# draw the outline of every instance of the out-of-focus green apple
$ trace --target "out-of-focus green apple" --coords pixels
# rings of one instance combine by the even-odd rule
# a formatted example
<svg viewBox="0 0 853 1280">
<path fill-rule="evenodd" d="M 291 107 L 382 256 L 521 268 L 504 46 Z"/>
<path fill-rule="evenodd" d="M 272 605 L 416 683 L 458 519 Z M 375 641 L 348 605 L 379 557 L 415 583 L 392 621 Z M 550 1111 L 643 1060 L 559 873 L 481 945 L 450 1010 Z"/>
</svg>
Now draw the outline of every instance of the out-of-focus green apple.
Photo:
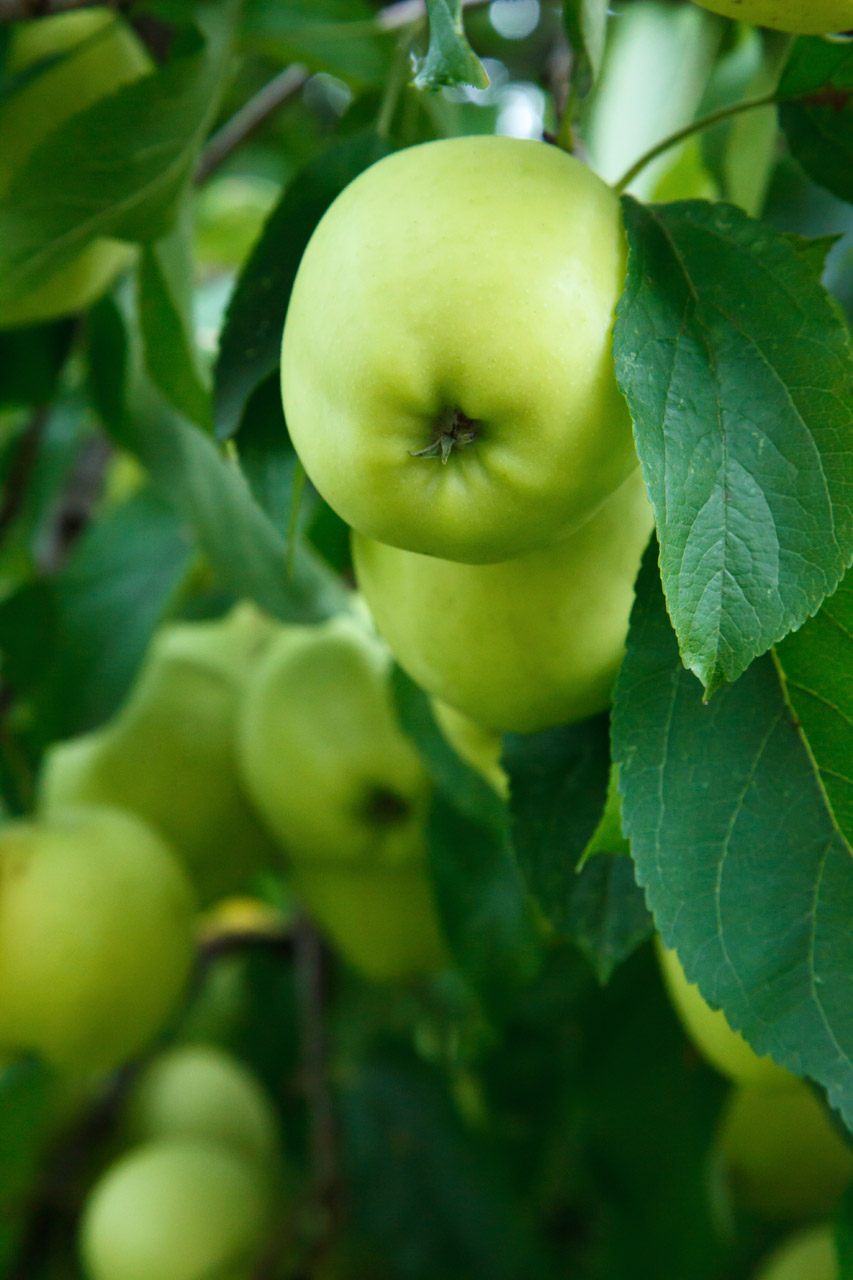
<svg viewBox="0 0 853 1280">
<path fill-rule="evenodd" d="M 610 328 L 624 281 L 626 247 L 619 203 L 611 189 L 582 162 L 543 142 L 496 136 L 469 136 L 433 141 L 396 152 L 374 164 L 347 187 L 323 216 L 305 251 L 290 299 L 282 346 L 282 391 L 289 431 L 309 477 L 338 514 L 361 533 L 407 550 L 472 563 L 496 562 L 550 545 L 585 522 L 637 465 L 630 418 L 615 381 Z"/>
<path fill-rule="evenodd" d="M 756 1280 L 838 1280 L 839 1273 L 837 1252 L 831 1227 L 821 1226 L 802 1233 L 787 1241 L 772 1256 L 757 1275 Z"/>
<path fill-rule="evenodd" d="M 125 1129 L 129 1140 L 136 1142 L 167 1138 L 190 1138 L 219 1144 L 262 1167 L 274 1164 L 278 1143 L 278 1127 L 273 1107 L 257 1079 L 247 1067 L 231 1054 L 213 1045 L 185 1044 L 160 1054 L 147 1066 L 135 1084 L 126 1106 Z"/>
<path fill-rule="evenodd" d="M 546 549 L 495 565 L 468 565 L 403 551 L 355 534 L 352 541 L 357 581 L 381 632 L 401 666 L 426 691 L 495 733 L 533 731 L 584 718 L 607 708 L 623 653 L 638 566 L 653 526 L 653 515 L 639 468 L 579 531 Z"/>
<path fill-rule="evenodd" d="M 853 0 L 696 0 L 700 7 L 727 17 L 737 19 L 756 25 L 799 34 L 825 34 L 844 31 L 853 28 Z"/>
<path fill-rule="evenodd" d="M 8 77 L 31 70 L 33 75 L 0 102 L 0 203 L 7 198 L 17 177 L 41 142 L 67 119 L 147 73 L 152 66 L 148 53 L 128 25 L 107 8 L 91 8 L 14 25 L 5 68 Z M 117 273 L 131 261 L 134 250 L 127 244 L 104 238 L 94 240 L 42 285 L 0 309 L 0 327 L 20 327 L 68 314 L 86 307 L 107 288 Z"/>
<path fill-rule="evenodd" d="M 676 952 L 665 948 L 658 937 L 657 952 L 667 990 L 687 1034 L 699 1053 L 722 1074 L 737 1083 L 758 1085 L 767 1088 L 788 1087 L 796 1078 L 779 1066 L 769 1057 L 759 1057 L 742 1036 L 731 1028 L 722 1011 L 713 1009 L 704 999 L 697 986 L 688 982 Z"/>
<path fill-rule="evenodd" d="M 184 860 L 204 904 L 245 888 L 257 871 L 277 860 L 277 850 L 252 808 L 241 783 L 236 752 L 236 719 L 250 670 L 278 628 L 250 606 L 244 604 L 218 622 L 175 624 L 158 633 L 131 695 L 113 720 L 97 731 L 55 746 L 48 754 L 41 785 L 41 806 L 46 813 L 76 803 L 104 803 L 122 806 L 140 815 L 161 831 Z"/>
<path fill-rule="evenodd" d="M 837 1131 L 821 1103 L 806 1082 L 795 1080 L 787 1089 L 770 1089 L 754 1086 L 737 1086 L 732 1093 L 721 1122 L 717 1146 L 734 1200 L 743 1207 L 767 1219 L 796 1221 L 827 1215 L 853 1178 L 853 1152 Z"/>
<path fill-rule="evenodd" d="M 344 615 L 320 627 L 290 628 L 271 645 L 250 682 L 241 727 L 241 756 L 247 787 L 270 828 L 290 856 L 294 886 L 312 915 L 351 963 L 375 979 L 401 978 L 438 967 L 445 957 L 426 868 L 425 821 L 431 786 L 423 762 L 397 723 L 389 687 L 390 658 L 382 643 L 369 635 L 357 620 Z"/>
<path fill-rule="evenodd" d="M 138 1052 L 164 1026 L 184 988 L 193 958 L 195 901 L 184 871 L 161 837 L 137 817 L 118 810 L 80 807 L 39 822 L 13 822 L 0 831 L 0 1047 L 39 1053 L 61 1069 L 80 1072 L 107 1070 Z"/>
<path fill-rule="evenodd" d="M 503 798 L 508 798 L 510 780 L 501 765 L 502 743 L 501 735 L 487 729 L 438 699 L 431 699 L 431 706 L 437 722 L 447 740 L 461 758 L 480 772 Z"/>
<path fill-rule="evenodd" d="M 188 1139 L 171 1139 L 148 1143 L 128 1153 L 108 1169 L 89 1195 L 81 1225 L 81 1253 L 87 1280 L 221 1280 L 250 1280 L 256 1256 L 263 1242 L 269 1220 L 271 1190 L 265 1173 L 221 1146 Z"/>
</svg>

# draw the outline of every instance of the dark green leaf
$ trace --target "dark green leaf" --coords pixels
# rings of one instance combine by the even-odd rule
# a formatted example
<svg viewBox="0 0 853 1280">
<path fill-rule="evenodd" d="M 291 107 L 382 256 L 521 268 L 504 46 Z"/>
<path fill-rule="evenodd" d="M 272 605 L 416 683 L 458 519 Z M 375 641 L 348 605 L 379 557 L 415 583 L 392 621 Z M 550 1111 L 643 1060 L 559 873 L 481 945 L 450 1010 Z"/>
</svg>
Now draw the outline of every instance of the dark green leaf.
<svg viewBox="0 0 853 1280">
<path fill-rule="evenodd" d="M 614 971 L 653 931 L 653 922 L 646 907 L 644 897 L 635 880 L 633 862 L 622 854 L 598 853 L 586 861 L 576 880 L 568 907 L 565 931 L 579 947 L 591 965 L 600 983 L 606 983 Z"/>
<path fill-rule="evenodd" d="M 21 330 L 0 332 L 0 405 L 45 404 L 53 397 L 57 378 L 69 353 L 74 331 L 73 322 L 65 322 Z"/>
<path fill-rule="evenodd" d="M 684 662 L 711 692 L 742 674 L 752 659 L 806 620 L 837 585 L 853 554 L 853 368 L 847 331 L 836 307 L 813 274 L 811 259 L 794 249 L 789 241 L 732 206 L 693 201 L 644 208 L 628 197 L 623 201 L 630 244 L 627 288 L 619 306 L 614 345 L 617 375 L 633 414 L 637 444 L 654 508 L 661 548 L 661 576 Z"/>
<path fill-rule="evenodd" d="M 141 252 L 138 271 L 138 311 L 147 367 L 152 380 L 175 408 L 187 418 L 204 427 L 211 426 L 211 395 L 201 373 L 194 336 L 191 309 L 192 269 L 190 231 L 187 207 L 170 232 L 158 241 L 144 246 Z"/>
<path fill-rule="evenodd" d="M 228 309 L 215 374 L 214 408 L 217 436 L 224 440 L 236 432 L 247 402 L 255 387 L 279 367 L 282 330 L 290 293 L 302 254 L 320 217 L 343 188 L 364 169 L 388 152 L 388 145 L 372 132 L 348 139 L 320 155 L 298 174 L 269 218 L 241 276 Z"/>
<path fill-rule="evenodd" d="M 205 35 L 177 42 L 175 55 L 161 68 L 73 116 L 38 147 L 17 177 L 0 210 L 0 303 L 12 300 L 48 279 L 96 237 L 149 241 L 163 236 L 175 219 L 176 203 L 185 188 L 216 105 L 223 76 L 229 62 L 233 24 L 239 0 L 222 0 L 197 6 Z"/>
<path fill-rule="evenodd" d="M 343 1095 L 343 1111 L 347 1165 L 359 1220 L 391 1261 L 394 1275 L 404 1280 L 458 1280 L 462 1277 L 482 1277 L 486 1280 L 544 1280 L 549 1272 L 508 1186 L 498 1151 L 463 1125 L 439 1076 L 412 1057 L 387 1054 L 367 1063 Z"/>
<path fill-rule="evenodd" d="M 287 538 L 290 526 L 294 477 L 297 460 L 284 420 L 278 376 L 274 373 L 258 386 L 247 402 L 239 427 L 239 452 L 242 469 L 249 483 L 254 499 L 266 513 L 282 537 Z"/>
<path fill-rule="evenodd" d="M 471 48 L 465 35 L 461 0 L 426 0 L 430 31 L 428 51 L 418 67 L 414 82 L 417 89 L 434 90 L 444 86 L 469 85 L 482 90 L 489 86 L 489 78 L 482 64 Z"/>
<path fill-rule="evenodd" d="M 792 153 L 812 179 L 843 199 L 853 202 L 853 48 L 848 45 L 831 44 L 819 38 L 801 38 L 796 43 L 779 84 L 780 120 Z"/>
<path fill-rule="evenodd" d="M 560 932 L 566 930 L 577 879 L 578 864 L 604 809 L 609 767 L 608 717 L 603 716 L 581 724 L 552 729 L 533 735 L 506 735 L 502 762 L 509 775 L 513 837 L 520 867 L 543 913 Z"/>
<path fill-rule="evenodd" d="M 0 1067 L 0 1274 L 6 1275 L 15 1253 L 25 1221 L 22 1211 L 22 1201 L 37 1174 L 53 1080 L 51 1073 L 34 1058 Z"/>
<path fill-rule="evenodd" d="M 687 975 L 755 1048 L 799 1075 L 809 1075 L 825 1087 L 832 1103 L 853 1123 L 853 1008 L 849 999 L 853 957 L 853 857 L 829 804 L 801 725 L 791 710 L 772 655 L 757 660 L 735 685 L 723 689 L 709 705 L 703 705 L 700 688 L 681 665 L 650 550 L 639 581 L 626 658 L 616 688 L 613 716 L 614 756 L 620 764 L 624 822 L 638 874 L 665 945 L 678 951 Z"/>
<path fill-rule="evenodd" d="M 618 786 L 619 782 L 619 767 L 612 764 L 608 781 L 606 803 L 599 823 L 589 843 L 584 851 L 582 865 L 591 857 L 598 853 L 616 854 L 624 856 L 630 854 L 630 846 L 622 831 L 622 801 Z"/>
<path fill-rule="evenodd" d="M 458 758 L 441 735 L 431 711 L 428 697 L 398 667 L 394 673 L 394 691 L 403 726 L 424 755 L 436 786 L 428 825 L 430 860 L 444 932 L 460 968 L 493 1013 L 502 1010 L 512 990 L 532 975 L 539 963 L 541 947 L 524 884 L 511 843 L 506 805 L 478 771 Z"/>
</svg>

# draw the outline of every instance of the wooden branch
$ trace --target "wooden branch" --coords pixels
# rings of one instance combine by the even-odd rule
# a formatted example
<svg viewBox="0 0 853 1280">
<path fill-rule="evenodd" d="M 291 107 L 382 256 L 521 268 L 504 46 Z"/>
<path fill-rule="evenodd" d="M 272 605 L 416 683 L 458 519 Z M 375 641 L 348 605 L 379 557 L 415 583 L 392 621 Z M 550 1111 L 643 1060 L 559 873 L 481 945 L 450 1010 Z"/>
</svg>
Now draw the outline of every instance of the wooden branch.
<svg viewBox="0 0 853 1280">
<path fill-rule="evenodd" d="M 204 149 L 195 176 L 195 184 L 201 184 L 280 106 L 300 90 L 308 78 L 308 70 L 300 64 L 293 64 L 285 69 L 266 84 L 211 137 Z"/>
</svg>

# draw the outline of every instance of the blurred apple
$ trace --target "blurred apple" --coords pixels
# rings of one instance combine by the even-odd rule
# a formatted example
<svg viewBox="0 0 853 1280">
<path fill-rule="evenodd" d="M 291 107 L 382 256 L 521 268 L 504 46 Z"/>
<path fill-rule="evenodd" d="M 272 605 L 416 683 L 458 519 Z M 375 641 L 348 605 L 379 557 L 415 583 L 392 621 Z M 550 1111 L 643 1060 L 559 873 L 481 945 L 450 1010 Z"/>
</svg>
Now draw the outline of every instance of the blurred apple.
<svg viewBox="0 0 853 1280">
<path fill-rule="evenodd" d="M 253 1073 L 233 1055 L 213 1045 L 185 1044 L 159 1054 L 144 1070 L 136 1082 L 126 1104 L 124 1130 L 131 1141 L 138 1142 L 164 1138 L 191 1138 L 219 1144 L 263 1167 L 274 1163 L 278 1145 L 278 1129 L 276 1115 L 271 1102 Z"/>
<path fill-rule="evenodd" d="M 436 968 L 445 958 L 426 865 L 425 822 L 431 789 L 426 770 L 416 750 L 397 723 L 389 686 L 390 656 L 354 617 L 342 616 L 320 627 L 289 628 L 270 646 L 250 681 L 241 728 L 242 761 L 247 787 L 270 828 L 289 856 L 294 887 L 319 925 L 356 967 L 377 980 L 409 976 Z"/>
<path fill-rule="evenodd" d="M 184 860 L 203 904 L 245 888 L 255 874 L 278 859 L 278 851 L 256 816 L 241 784 L 236 755 L 236 723 L 249 671 L 278 628 L 250 606 L 244 604 L 217 622 L 176 624 L 163 628 L 156 638 L 130 696 L 113 720 L 94 732 L 55 746 L 47 754 L 41 785 L 41 807 L 46 814 L 75 803 L 106 803 L 128 808 L 158 828 Z"/>
<path fill-rule="evenodd" d="M 4 68 L 7 78 L 22 75 L 18 87 L 10 85 L 10 92 L 0 100 L 0 202 L 14 198 L 13 187 L 35 149 L 66 120 L 150 71 L 152 63 L 145 49 L 126 22 L 106 7 L 95 7 L 14 25 Z M 37 288 L 0 308 L 0 328 L 23 327 L 84 309 L 106 289 L 119 271 L 133 259 L 133 247 L 112 239 L 100 238 L 89 243 L 80 253 Z"/>
<path fill-rule="evenodd" d="M 81 1073 L 107 1070 L 137 1053 L 162 1029 L 184 990 L 193 957 L 195 901 L 183 869 L 161 837 L 137 817 L 116 809 L 79 807 L 38 822 L 11 822 L 0 831 L 0 1047 L 18 1051 L 37 1051 L 58 1068 Z"/>
<path fill-rule="evenodd" d="M 829 1226 L 821 1226 L 800 1234 L 789 1240 L 774 1254 L 757 1275 L 756 1280 L 839 1280 L 838 1256 L 832 1231 Z"/>
<path fill-rule="evenodd" d="M 715 13 L 756 25 L 799 34 L 826 34 L 845 31 L 853 28 L 853 0 L 696 0 L 700 7 Z"/>
<path fill-rule="evenodd" d="M 248 1280 L 268 1227 L 271 1191 L 264 1173 L 223 1147 L 194 1140 L 178 1138 L 147 1143 L 119 1159 L 97 1182 L 86 1204 L 81 1226 L 81 1253 L 87 1280 Z"/>
<path fill-rule="evenodd" d="M 806 1082 L 795 1080 L 788 1088 L 768 1090 L 757 1086 L 738 1086 L 732 1092 L 721 1123 L 717 1147 L 735 1203 L 760 1216 L 778 1220 L 801 1220 L 828 1215 L 853 1177 L 853 1151 L 834 1126 L 825 1108 Z"/>
</svg>

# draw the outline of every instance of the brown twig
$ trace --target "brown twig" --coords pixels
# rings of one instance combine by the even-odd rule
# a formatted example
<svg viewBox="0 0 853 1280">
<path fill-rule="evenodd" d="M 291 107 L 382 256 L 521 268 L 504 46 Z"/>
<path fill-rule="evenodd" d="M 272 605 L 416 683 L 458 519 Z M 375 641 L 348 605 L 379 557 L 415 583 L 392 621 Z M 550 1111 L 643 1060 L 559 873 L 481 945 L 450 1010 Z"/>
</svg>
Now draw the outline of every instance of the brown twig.
<svg viewBox="0 0 853 1280">
<path fill-rule="evenodd" d="M 235 113 L 209 140 L 203 152 L 195 174 L 195 184 L 201 184 L 279 107 L 300 90 L 308 78 L 308 70 L 300 64 L 293 64 L 285 69 L 266 84 Z"/>
</svg>

